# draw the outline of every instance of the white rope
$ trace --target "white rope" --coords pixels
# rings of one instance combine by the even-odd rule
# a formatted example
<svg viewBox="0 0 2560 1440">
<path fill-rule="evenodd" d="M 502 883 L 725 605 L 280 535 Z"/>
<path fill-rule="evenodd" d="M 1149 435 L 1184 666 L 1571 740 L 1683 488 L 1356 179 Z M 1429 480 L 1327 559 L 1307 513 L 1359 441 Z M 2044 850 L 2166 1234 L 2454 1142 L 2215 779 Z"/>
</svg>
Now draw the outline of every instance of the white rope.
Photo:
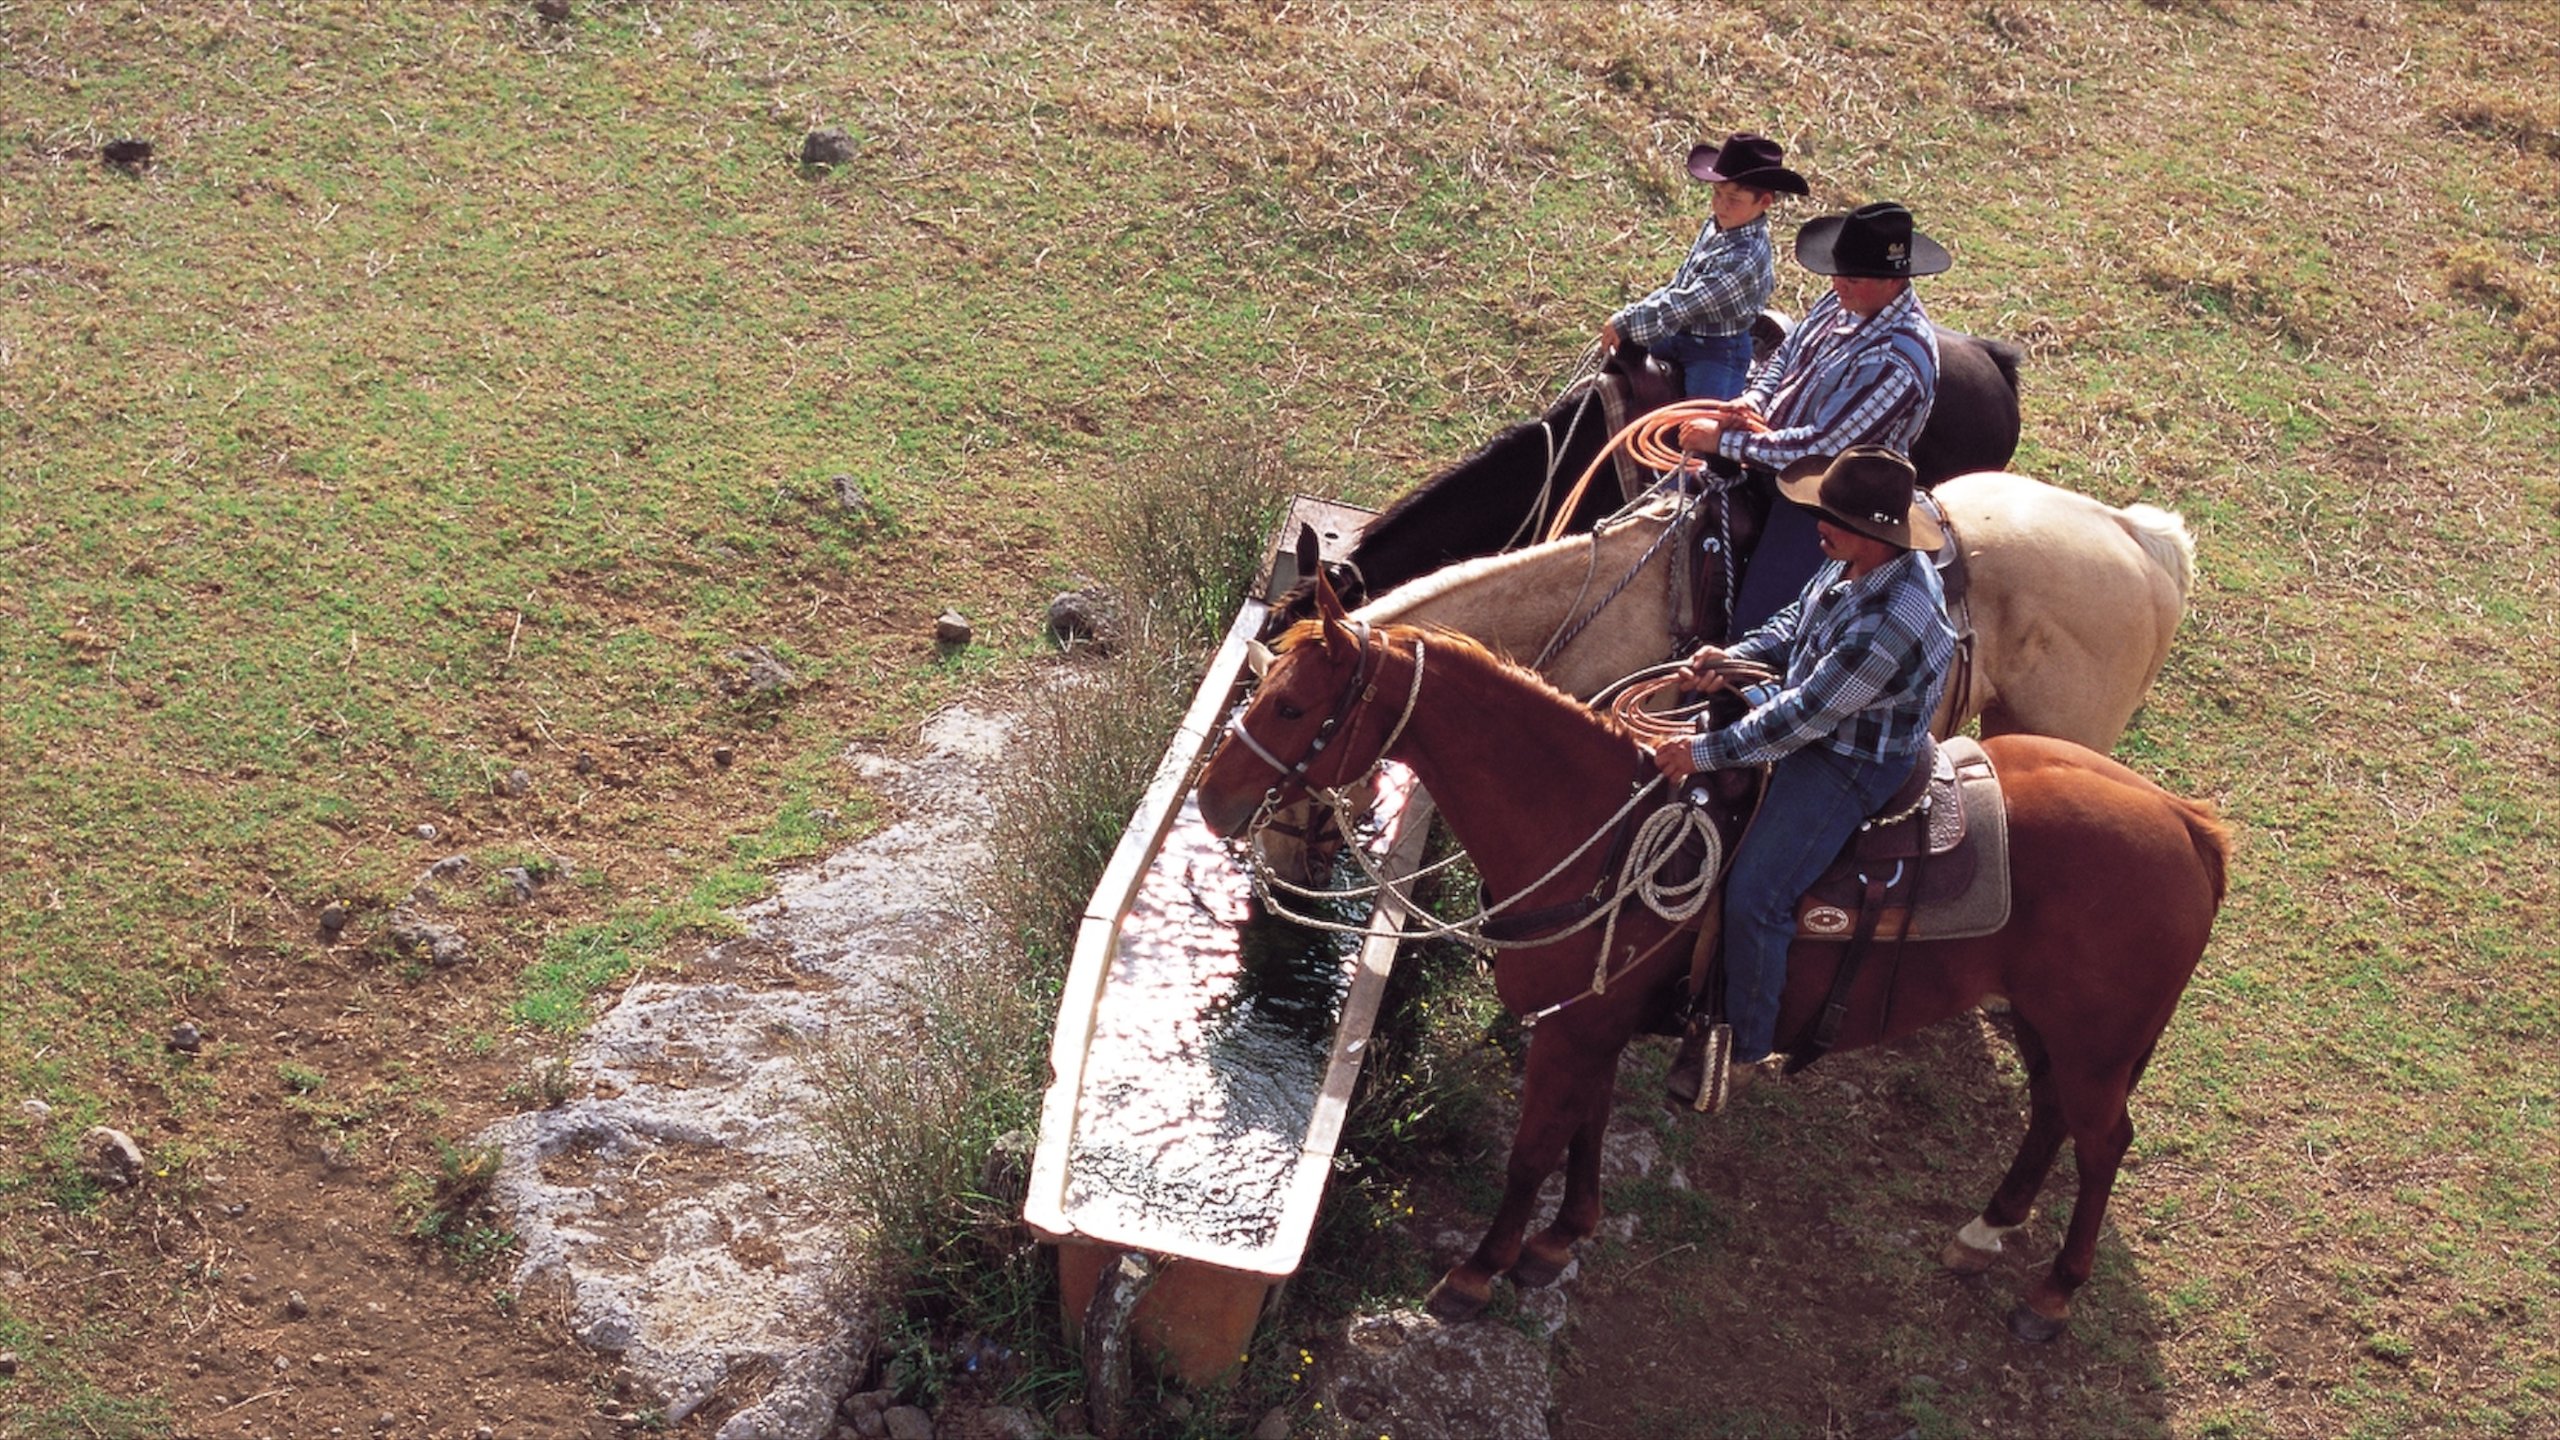
<svg viewBox="0 0 2560 1440">
<path fill-rule="evenodd" d="M 1421 907 L 1414 897 L 1422 880 L 1466 858 L 1462 852 L 1401 877 L 1389 877 L 1352 830 L 1351 796 L 1339 790 L 1310 792 L 1332 807 L 1352 859 L 1371 883 L 1333 891 L 1305 887 L 1278 877 L 1255 851 L 1249 861 L 1258 894 L 1270 912 L 1300 925 L 1336 933 L 1366 933 L 1367 927 L 1292 911 L 1275 892 L 1284 890 L 1305 899 L 1342 901 L 1392 897 L 1405 910 L 1408 926 L 1423 937 L 1453 939 L 1483 953 L 1550 946 L 1598 925 L 1605 928 L 1592 993 L 1605 993 L 1607 963 L 1619 917 L 1628 899 L 1637 899 L 1673 926 L 1683 924 L 1702 910 L 1722 870 L 1721 841 L 1710 813 L 1702 806 L 1669 803 L 1640 822 L 1614 892 L 1601 895 L 1607 876 L 1594 884 L 1595 910 L 1564 928 L 1524 940 L 1501 941 L 1483 933 L 1484 924 L 1560 877 L 1617 827 L 1664 782 L 1658 777 L 1636 788 L 1622 807 L 1541 877 L 1501 901 L 1454 920 L 1443 920 Z M 1694 835 L 1706 854 L 1695 878 L 1674 883 L 1660 876 Z"/>
<path fill-rule="evenodd" d="M 1598 401 L 1596 385 L 1584 393 L 1560 442 L 1544 414 L 1538 422 L 1547 453 L 1547 461 L 1537 498 L 1515 531 L 1497 548 L 1497 553 L 1507 552 L 1520 545 L 1523 539 L 1543 534 L 1548 525 L 1548 506 L 1555 497 L 1554 484 L 1565 451 L 1570 447 L 1592 405 Z M 1596 338 L 1581 354 L 1548 409 L 1572 394 L 1574 389 L 1596 379 L 1606 363 L 1607 356 Z"/>
</svg>

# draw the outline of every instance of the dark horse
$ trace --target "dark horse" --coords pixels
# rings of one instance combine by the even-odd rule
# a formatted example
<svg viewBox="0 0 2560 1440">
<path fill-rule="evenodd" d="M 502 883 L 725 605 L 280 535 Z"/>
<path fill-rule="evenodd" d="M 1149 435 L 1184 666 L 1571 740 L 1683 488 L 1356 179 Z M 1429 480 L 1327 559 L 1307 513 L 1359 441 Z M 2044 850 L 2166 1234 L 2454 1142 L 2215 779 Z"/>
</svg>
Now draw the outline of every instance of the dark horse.
<svg viewBox="0 0 2560 1440">
<path fill-rule="evenodd" d="M 1908 942 L 1895 964 L 1863 967 L 1837 1050 L 1876 1045 L 1969 1010 L 1992 993 L 2008 997 L 2029 1087 L 2031 1118 L 2012 1164 L 1982 1212 L 1951 1241 L 1941 1259 L 1960 1274 L 1987 1270 L 2007 1233 L 2023 1225 L 2065 1138 L 2074 1146 L 2079 1185 L 2063 1247 L 2011 1316 L 2012 1333 L 2037 1341 L 2058 1335 L 2090 1270 L 2110 1192 L 2134 1132 L 2126 1105 L 2204 949 L 2225 888 L 2227 836 L 2206 805 L 2176 797 L 2116 762 L 2063 740 L 2011 734 L 1983 742 L 2006 789 L 2014 900 L 2006 928 L 1981 938 Z M 1233 730 L 1249 733 L 1271 760 L 1227 736 L 1197 787 L 1201 814 L 1222 835 L 1244 831 L 1271 792 L 1285 803 L 1307 786 L 1342 787 L 1389 754 L 1412 767 L 1478 868 L 1486 893 L 1537 908 L 1601 892 L 1618 853 L 1603 843 L 1560 865 L 1577 839 L 1600 832 L 1654 772 L 1642 747 L 1614 722 L 1461 637 L 1407 626 L 1359 627 L 1319 583 L 1320 619 L 1295 626 Z M 1616 921 L 1605 988 L 1595 978 L 1601 928 L 1500 951 L 1493 974 L 1502 1004 L 1535 1020 L 1503 1196 L 1482 1242 L 1433 1289 L 1430 1308 L 1447 1319 L 1472 1316 L 1488 1301 L 1497 1274 L 1531 1286 L 1551 1283 L 1601 1218 L 1600 1151 L 1620 1052 L 1680 988 L 1691 945 L 1647 906 L 1627 903 Z M 1799 943 L 1791 953 L 1778 1035 L 1801 1039 L 1821 1009 L 1842 947 Z M 1563 1163 L 1565 1194 L 1552 1224 L 1533 1237 L 1525 1234 L 1542 1181 Z"/>
<path fill-rule="evenodd" d="M 1355 605 L 1454 562 L 1487 555 L 1543 538 L 1527 532 L 1532 514 L 1550 514 L 1610 437 L 1600 403 L 1586 387 L 1561 399 L 1542 418 L 1513 426 L 1390 505 L 1365 527 L 1344 564 L 1327 569 L 1345 603 Z M 1940 348 L 1939 388 L 1929 420 L 1911 455 L 1923 486 L 1968 471 L 2005 469 L 2020 435 L 2017 346 L 1935 326 Z M 1618 488 L 1603 476 L 1587 489 L 1571 517 L 1568 533 L 1587 531 L 1625 502 Z M 1633 372 L 1639 412 L 1678 399 L 1678 392 L 1639 369 Z M 1281 608 L 1289 618 L 1303 618 L 1313 610 L 1303 589 Z"/>
</svg>

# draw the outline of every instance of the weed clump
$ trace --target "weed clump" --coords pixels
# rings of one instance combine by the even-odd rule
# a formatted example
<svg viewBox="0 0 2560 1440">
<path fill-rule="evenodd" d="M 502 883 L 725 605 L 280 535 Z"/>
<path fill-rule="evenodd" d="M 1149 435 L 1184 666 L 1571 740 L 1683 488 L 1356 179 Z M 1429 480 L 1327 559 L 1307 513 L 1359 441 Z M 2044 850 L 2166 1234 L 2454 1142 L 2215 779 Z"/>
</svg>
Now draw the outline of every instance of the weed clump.
<svg viewBox="0 0 2560 1440">
<path fill-rule="evenodd" d="M 2525 152 L 2560 158 L 2560 106 L 2523 97 L 2474 93 L 2449 100 L 2438 112 L 2447 125 L 2478 137 L 2506 142 Z"/>
<path fill-rule="evenodd" d="M 1035 1362 L 1006 1369 L 1014 1389 L 1064 1374 L 1063 1363 L 1039 1364 L 1035 1354 L 1055 1342 L 1054 1294 L 1038 1251 L 1020 1227 L 1021 1175 L 1042 1089 L 1054 1010 L 1083 910 L 1190 699 L 1208 645 L 1222 633 L 1255 575 L 1287 494 L 1279 454 L 1173 446 L 1168 453 L 1211 456 L 1138 469 L 1101 520 L 1103 579 L 1124 601 L 1123 629 L 1111 648 L 1046 668 L 1012 726 L 1028 761 L 1007 772 L 991 795 L 996 861 L 981 879 L 981 904 L 920 1000 L 920 1014 L 904 1035 L 840 1047 L 822 1060 L 820 1132 L 853 1237 L 849 1251 L 879 1293 L 906 1296 L 904 1310 L 885 1319 L 883 1343 L 896 1382 L 933 1400 L 965 1373 L 950 1360 L 970 1336 L 997 1337 Z"/>
<path fill-rule="evenodd" d="M 2523 357 L 2531 363 L 2560 359 L 2560 287 L 2540 271 L 2484 242 L 2459 246 L 2445 253 L 2441 262 L 2449 290 L 2486 302 L 2514 329 Z"/>
</svg>

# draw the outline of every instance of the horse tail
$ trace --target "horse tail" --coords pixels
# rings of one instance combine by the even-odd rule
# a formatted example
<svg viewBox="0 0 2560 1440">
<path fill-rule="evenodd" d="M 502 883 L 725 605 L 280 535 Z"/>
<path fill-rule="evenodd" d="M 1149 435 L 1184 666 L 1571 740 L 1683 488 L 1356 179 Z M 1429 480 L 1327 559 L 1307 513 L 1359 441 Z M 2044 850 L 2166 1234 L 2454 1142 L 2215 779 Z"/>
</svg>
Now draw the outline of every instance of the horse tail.
<svg viewBox="0 0 2560 1440">
<path fill-rule="evenodd" d="M 2227 893 L 2227 878 L 2231 844 L 2229 832 L 2210 803 L 2170 795 L 2206 873 L 2216 907 L 2220 906 Z"/>
<path fill-rule="evenodd" d="M 2144 552 L 2172 581 L 2182 610 L 2195 582 L 2195 544 L 2182 516 L 2145 503 L 2134 503 L 2116 512 L 2119 523 Z"/>
</svg>

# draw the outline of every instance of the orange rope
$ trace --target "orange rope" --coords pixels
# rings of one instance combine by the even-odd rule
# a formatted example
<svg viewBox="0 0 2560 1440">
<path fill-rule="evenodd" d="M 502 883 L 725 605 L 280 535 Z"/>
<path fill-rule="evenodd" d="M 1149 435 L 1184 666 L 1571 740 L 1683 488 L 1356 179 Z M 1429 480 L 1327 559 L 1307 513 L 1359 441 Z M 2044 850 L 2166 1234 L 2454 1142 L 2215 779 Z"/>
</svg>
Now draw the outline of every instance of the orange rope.
<svg viewBox="0 0 2560 1440">
<path fill-rule="evenodd" d="M 1652 680 L 1630 686 L 1615 696 L 1610 705 L 1611 715 L 1649 750 L 1666 740 L 1694 738 L 1697 732 L 1696 718 L 1708 708 L 1705 702 L 1656 711 L 1646 708 L 1656 697 L 1699 688 L 1701 681 L 1683 667 Z M 1738 687 L 1776 678 L 1766 667 L 1731 656 L 1709 663 L 1708 673 Z"/>
<path fill-rule="evenodd" d="M 1602 447 L 1556 512 L 1544 540 L 1555 541 L 1566 533 L 1572 516 L 1599 470 L 1612 453 L 1623 446 L 1639 465 L 1665 475 L 1695 461 L 1678 447 L 1678 429 L 1691 420 L 1711 419 L 1755 433 L 1766 433 L 1769 427 L 1755 414 L 1737 409 L 1727 400 L 1700 399 L 1677 402 L 1658 408 L 1628 423 Z"/>
</svg>

